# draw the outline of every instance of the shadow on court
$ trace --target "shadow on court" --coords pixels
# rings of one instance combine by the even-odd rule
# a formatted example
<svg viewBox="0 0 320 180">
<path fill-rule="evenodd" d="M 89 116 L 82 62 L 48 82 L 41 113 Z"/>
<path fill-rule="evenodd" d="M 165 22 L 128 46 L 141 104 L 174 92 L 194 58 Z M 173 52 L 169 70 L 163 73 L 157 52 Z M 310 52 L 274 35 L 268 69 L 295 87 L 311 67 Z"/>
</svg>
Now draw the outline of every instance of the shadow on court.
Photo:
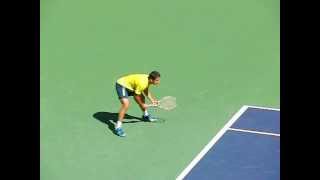
<svg viewBox="0 0 320 180">
<path fill-rule="evenodd" d="M 93 114 L 93 117 L 101 122 L 102 122 L 108 125 L 108 127 L 115 135 L 114 129 L 115 131 L 114 125 L 115 127 L 115 124 L 118 119 L 118 113 L 104 112 L 97 112 Z M 135 123 L 144 122 L 146 121 L 141 118 L 137 117 L 126 114 L 124 118 L 126 120 L 122 123 Z M 135 119 L 136 120 L 131 120 L 131 119 Z M 127 120 L 129 119 L 130 121 Z"/>
</svg>

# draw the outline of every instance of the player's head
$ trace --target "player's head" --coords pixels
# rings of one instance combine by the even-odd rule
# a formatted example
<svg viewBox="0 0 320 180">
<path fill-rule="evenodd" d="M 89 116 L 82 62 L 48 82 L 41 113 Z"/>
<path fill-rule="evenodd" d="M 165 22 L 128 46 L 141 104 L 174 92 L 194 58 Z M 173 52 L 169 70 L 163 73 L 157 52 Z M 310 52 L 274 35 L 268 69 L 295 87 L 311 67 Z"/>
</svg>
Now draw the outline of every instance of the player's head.
<svg viewBox="0 0 320 180">
<path fill-rule="evenodd" d="M 156 71 L 152 71 L 149 75 L 148 77 L 149 81 L 150 84 L 157 85 L 160 83 L 160 73 Z"/>
</svg>

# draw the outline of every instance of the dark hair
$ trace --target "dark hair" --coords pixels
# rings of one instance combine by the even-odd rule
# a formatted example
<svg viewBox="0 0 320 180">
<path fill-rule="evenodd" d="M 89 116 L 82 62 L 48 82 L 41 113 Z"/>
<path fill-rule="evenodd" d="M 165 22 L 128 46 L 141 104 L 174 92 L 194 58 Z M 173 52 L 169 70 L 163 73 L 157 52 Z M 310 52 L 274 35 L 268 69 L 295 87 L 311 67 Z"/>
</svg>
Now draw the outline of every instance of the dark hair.
<svg viewBox="0 0 320 180">
<path fill-rule="evenodd" d="M 156 80 L 155 79 L 159 77 L 160 77 L 160 73 L 156 71 L 153 71 L 149 74 L 148 79 Z"/>
</svg>

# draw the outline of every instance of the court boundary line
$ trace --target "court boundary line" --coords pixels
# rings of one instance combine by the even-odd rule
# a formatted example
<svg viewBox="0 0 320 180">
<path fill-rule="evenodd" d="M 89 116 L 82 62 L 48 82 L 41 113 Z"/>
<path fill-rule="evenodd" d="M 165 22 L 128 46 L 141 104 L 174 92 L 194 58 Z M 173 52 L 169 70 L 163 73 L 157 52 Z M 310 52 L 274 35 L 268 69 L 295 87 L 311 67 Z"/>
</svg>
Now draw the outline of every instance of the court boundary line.
<svg viewBox="0 0 320 180">
<path fill-rule="evenodd" d="M 268 135 L 280 137 L 280 134 L 266 132 L 258 131 L 248 130 L 244 129 L 232 128 L 227 128 L 229 129 L 227 130 L 240 132 L 251 133 L 255 134 Z"/>
<path fill-rule="evenodd" d="M 183 180 L 183 179 L 193 168 L 203 157 L 216 143 L 230 128 L 235 122 L 237 120 L 238 120 L 241 115 L 250 108 L 254 108 L 261 109 L 269 110 L 280 111 L 280 109 L 267 107 L 258 106 L 248 105 L 243 105 L 231 118 L 224 126 L 209 142 L 193 159 L 183 171 L 177 176 L 176 180 Z"/>
<path fill-rule="evenodd" d="M 259 106 L 247 105 L 243 105 L 246 106 L 249 108 L 254 108 L 258 109 L 269 110 L 280 111 L 280 109 L 278 108 L 265 107 Z"/>
<path fill-rule="evenodd" d="M 242 106 L 240 110 L 238 110 L 224 126 L 210 141 L 196 156 L 188 165 L 178 176 L 176 179 L 177 180 L 183 180 L 183 179 L 191 170 L 202 158 L 213 146 L 225 133 L 233 124 L 249 107 L 245 105 L 246 106 Z"/>
</svg>

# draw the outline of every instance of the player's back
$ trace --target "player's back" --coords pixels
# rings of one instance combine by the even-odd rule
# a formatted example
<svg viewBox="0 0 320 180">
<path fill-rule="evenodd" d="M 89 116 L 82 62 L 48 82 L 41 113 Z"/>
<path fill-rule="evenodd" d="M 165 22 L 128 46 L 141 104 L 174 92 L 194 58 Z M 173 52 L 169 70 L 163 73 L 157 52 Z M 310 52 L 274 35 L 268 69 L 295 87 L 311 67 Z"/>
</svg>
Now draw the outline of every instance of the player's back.
<svg viewBox="0 0 320 180">
<path fill-rule="evenodd" d="M 143 89 L 147 87 L 148 85 L 148 75 L 146 74 L 131 74 L 124 76 L 118 79 L 117 82 L 118 83 L 123 86 L 131 90 L 135 90 L 138 86 L 140 88 L 138 89 Z"/>
</svg>

